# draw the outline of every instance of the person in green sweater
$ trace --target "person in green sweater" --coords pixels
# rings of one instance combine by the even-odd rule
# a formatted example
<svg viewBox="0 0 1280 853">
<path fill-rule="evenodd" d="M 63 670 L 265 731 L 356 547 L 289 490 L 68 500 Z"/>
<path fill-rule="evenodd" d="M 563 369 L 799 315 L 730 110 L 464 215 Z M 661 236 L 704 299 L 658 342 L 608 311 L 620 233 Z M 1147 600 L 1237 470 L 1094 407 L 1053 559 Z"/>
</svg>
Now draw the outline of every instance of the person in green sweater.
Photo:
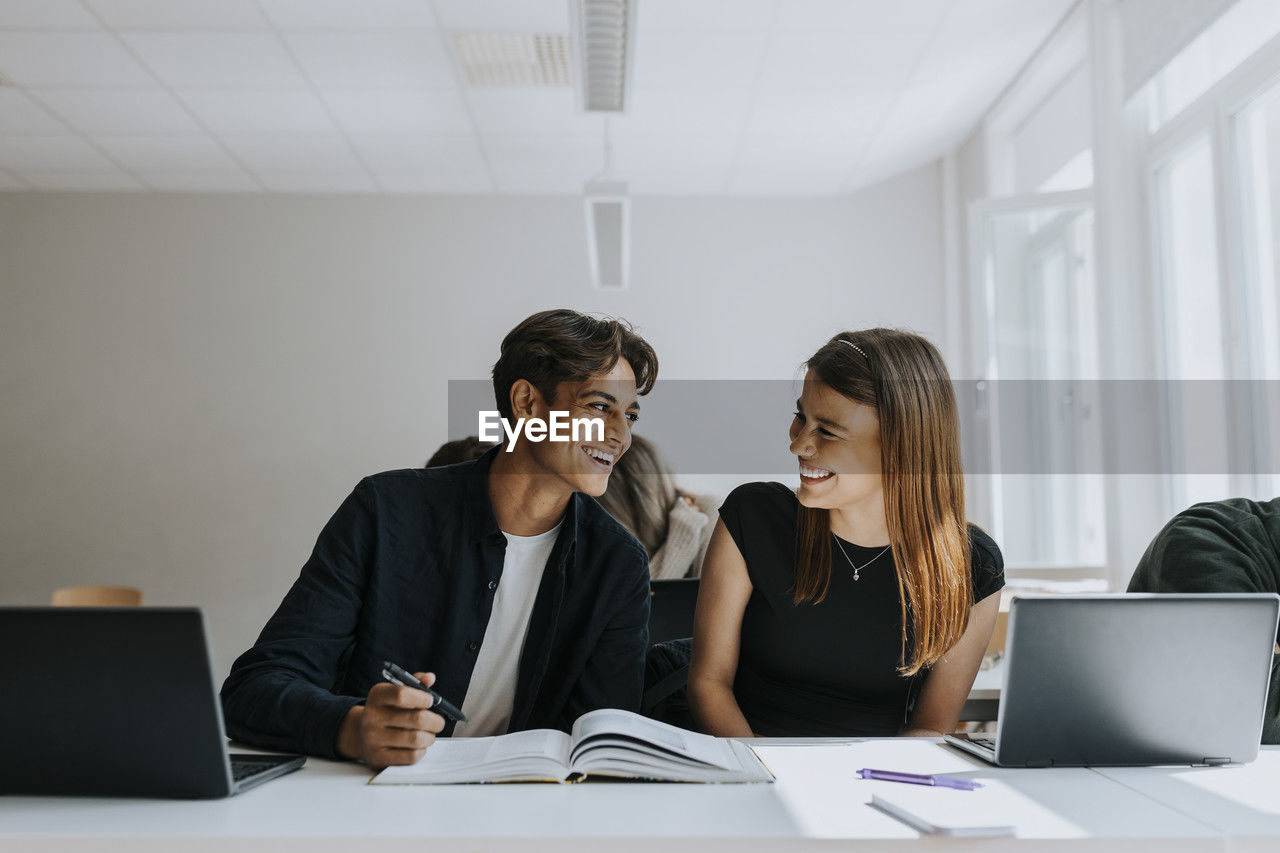
<svg viewBox="0 0 1280 853">
<path fill-rule="evenodd" d="M 1199 503 L 1177 514 L 1155 537 L 1140 560 L 1127 588 L 1128 592 L 1174 593 L 1280 593 L 1280 497 L 1264 502 L 1235 498 L 1216 502 Z M 1273 660 L 1262 743 L 1280 743 L 1280 657 L 1279 653 Z"/>
</svg>

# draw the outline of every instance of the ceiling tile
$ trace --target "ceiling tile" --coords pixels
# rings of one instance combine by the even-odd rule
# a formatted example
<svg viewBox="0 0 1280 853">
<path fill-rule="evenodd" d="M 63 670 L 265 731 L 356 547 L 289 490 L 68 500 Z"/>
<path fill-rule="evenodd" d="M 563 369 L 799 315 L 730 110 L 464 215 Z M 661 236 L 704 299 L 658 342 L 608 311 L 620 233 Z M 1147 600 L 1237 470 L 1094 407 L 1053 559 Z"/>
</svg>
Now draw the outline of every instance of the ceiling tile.
<svg viewBox="0 0 1280 853">
<path fill-rule="evenodd" d="M 6 28 L 39 29 L 99 29 L 98 21 L 83 8 L 77 0 L 5 0 L 0 6 L 0 27 Z"/>
<path fill-rule="evenodd" d="M 759 136 L 774 136 L 791 133 L 808 133 L 814 136 L 840 138 L 855 136 L 866 136 L 877 131 L 894 102 L 890 95 L 847 95 L 843 92 L 820 92 L 811 91 L 802 93 L 762 92 L 757 97 L 745 132 Z"/>
<path fill-rule="evenodd" d="M 538 173 L 517 167 L 515 168 L 493 169 L 494 184 L 498 192 L 523 195 L 578 195 L 582 193 L 583 180 L 580 174 Z"/>
<path fill-rule="evenodd" d="M 449 30 L 470 30 L 533 33 L 566 33 L 570 30 L 569 3 L 564 0 L 521 0 L 515 4 L 508 0 L 434 0 L 434 5 L 442 27 Z M 640 4 L 641 10 L 648 0 Z"/>
<path fill-rule="evenodd" d="M 750 88 L 754 85 L 768 40 L 766 33 L 740 33 L 736 34 L 708 33 L 656 32 L 638 40 L 633 73 L 633 84 L 636 88 L 670 90 Z"/>
<path fill-rule="evenodd" d="M 166 92 L 155 89 L 151 90 L 51 90 L 34 91 L 34 95 L 81 133 L 119 135 L 199 133 L 200 129 L 183 107 Z"/>
<path fill-rule="evenodd" d="M 85 4 L 104 21 L 107 26 L 117 30 L 134 29 L 172 30 L 179 29 L 215 29 L 226 30 L 249 29 L 265 29 L 269 24 L 258 10 L 254 0 L 160 0 L 82 0 Z"/>
<path fill-rule="evenodd" d="M 485 172 L 485 164 L 475 137 L 440 138 L 433 137 L 371 135 L 351 135 L 351 141 L 370 170 L 376 173 L 403 173 L 455 170 L 461 172 Z"/>
<path fill-rule="evenodd" d="M 601 171 L 604 164 L 603 140 L 579 136 L 494 136 L 483 139 L 483 149 L 488 162 L 493 169 L 507 172 L 522 170 L 532 173 L 554 173 L 578 176 L 579 183 Z"/>
<path fill-rule="evenodd" d="M 146 64 L 166 83 L 174 88 L 221 88 L 280 89 L 305 87 L 306 83 L 288 53 L 274 34 L 248 33 L 207 33 L 195 32 L 173 33 L 127 32 L 121 36 Z"/>
<path fill-rule="evenodd" d="M 155 86 L 155 80 L 113 36 L 103 33 L 64 33 L 0 32 L 0 75 L 23 87 L 77 87 L 94 88 Z"/>
<path fill-rule="evenodd" d="M 762 90 L 793 92 L 812 86 L 825 87 L 854 86 L 882 91 L 895 89 L 905 84 L 929 45 L 930 35 L 919 33 L 860 34 L 856 33 L 788 33 L 775 36 L 758 81 Z"/>
<path fill-rule="evenodd" d="M 757 94 L 747 127 L 747 133 L 761 135 L 809 134 L 840 137 L 852 135 L 862 136 L 875 132 L 894 101 L 889 94 L 868 94 L 864 95 L 827 91 L 806 91 L 793 93 L 771 92 Z"/>
<path fill-rule="evenodd" d="M 151 189 L 164 192 L 260 192 L 261 188 L 251 177 L 241 172 L 184 173 L 180 172 L 152 172 L 142 171 L 136 173 L 138 178 Z"/>
<path fill-rule="evenodd" d="M 688 173 L 703 170 L 712 171 L 727 171 L 733 162 L 738 143 L 737 136 L 699 136 L 687 135 L 638 135 L 615 138 L 613 145 L 613 160 L 615 168 L 625 178 L 634 172 L 659 173 L 665 169 Z"/>
<path fill-rule="evenodd" d="M 412 33 L 287 33 L 284 38 L 306 74 L 321 88 L 409 88 L 420 87 L 453 88 L 455 83 L 449 57 L 438 34 L 423 31 Z"/>
<path fill-rule="evenodd" d="M 379 185 L 384 192 L 397 193 L 468 194 L 489 194 L 493 192 L 493 187 L 486 171 L 481 171 L 445 169 L 447 170 L 424 170 L 405 172 L 376 172 L 375 176 Z"/>
<path fill-rule="evenodd" d="M 642 0 L 637 5 L 637 38 L 648 37 L 652 32 L 697 30 L 724 32 L 742 30 L 766 31 L 772 27 L 778 4 L 777 0 L 698 0 L 694 3 L 687 0 Z M 784 5 L 791 0 L 783 0 Z"/>
<path fill-rule="evenodd" d="M 110 137 L 97 135 L 92 140 L 123 166 L 131 171 L 170 172 L 194 172 L 239 171 L 239 167 L 221 146 L 206 136 L 181 136 Z"/>
<path fill-rule="evenodd" d="M 180 97 L 207 128 L 216 134 L 246 134 L 263 133 L 294 134 L 331 133 L 337 129 L 320 99 L 309 90 L 294 89 L 279 91 L 239 91 L 189 90 L 180 93 Z"/>
<path fill-rule="evenodd" d="M 356 90 L 330 91 L 322 93 L 334 116 L 348 133 L 374 133 L 397 134 L 414 133 L 448 135 L 471 134 L 472 124 L 464 103 L 456 92 L 445 90 L 418 89 L 414 90 Z"/>
<path fill-rule="evenodd" d="M 376 29 L 435 28 L 435 21 L 431 11 L 430 0 L 309 0 L 259 0 L 264 11 L 277 27 L 283 29 Z"/>
<path fill-rule="evenodd" d="M 720 195 L 724 192 L 730 172 L 728 168 L 717 170 L 700 170 L 691 172 L 671 169 L 649 172 L 628 172 L 625 178 L 631 195 Z"/>
<path fill-rule="evenodd" d="M 682 92 L 639 90 L 633 91 L 631 103 L 626 114 L 610 117 L 614 134 L 675 134 L 679 133 L 712 135 L 739 133 L 745 124 L 751 105 L 752 93 L 749 88 L 723 90 Z"/>
<path fill-rule="evenodd" d="M 823 172 L 786 172 L 773 174 L 757 173 L 738 173 L 729 181 L 728 195 L 772 197 L 818 197 L 833 196 L 841 192 L 842 175 L 834 175 Z"/>
<path fill-rule="evenodd" d="M 503 89 L 474 89 L 466 91 L 466 99 L 479 132 L 483 134 L 584 134 L 597 135 L 603 132 L 604 118 L 598 115 L 588 115 L 579 111 L 573 92 L 568 89 L 533 89 L 525 90 Z"/>
<path fill-rule="evenodd" d="M 363 172 L 326 171 L 313 173 L 289 171 L 277 173 L 264 173 L 259 176 L 268 190 L 274 192 L 299 193 L 372 193 L 377 191 L 377 186 L 369 175 Z"/>
<path fill-rule="evenodd" d="M 828 173 L 834 183 L 846 177 L 857 164 L 871 139 L 871 134 L 847 137 L 819 137 L 807 134 L 788 136 L 744 136 L 736 162 L 736 170 L 739 174 L 748 173 L 774 174 L 798 171 Z"/>
<path fill-rule="evenodd" d="M 364 168 L 345 138 L 336 135 L 290 136 L 271 136 L 227 135 L 222 140 L 243 164 L 260 175 L 293 172 L 318 173 L 329 171 L 336 173 L 359 172 Z"/>
<path fill-rule="evenodd" d="M 23 172 L 23 178 L 35 188 L 44 191 L 139 191 L 145 188 L 125 173 L 118 171 L 36 171 Z"/>
<path fill-rule="evenodd" d="M 18 89 L 0 87 L 0 134 L 53 134 L 66 132 L 67 128 L 54 116 Z"/>
<path fill-rule="evenodd" d="M 52 136 L 0 137 L 0 168 L 8 168 L 17 172 L 67 170 L 92 171 L 113 171 L 116 166 L 84 140 L 75 136 Z"/>
<path fill-rule="evenodd" d="M 956 0 L 917 0 L 890 2 L 883 0 L 786 0 L 778 6 L 777 26 L 779 30 L 801 30 L 827 32 L 841 31 L 866 33 L 889 32 L 931 32 L 939 27 L 954 4 Z"/>
</svg>

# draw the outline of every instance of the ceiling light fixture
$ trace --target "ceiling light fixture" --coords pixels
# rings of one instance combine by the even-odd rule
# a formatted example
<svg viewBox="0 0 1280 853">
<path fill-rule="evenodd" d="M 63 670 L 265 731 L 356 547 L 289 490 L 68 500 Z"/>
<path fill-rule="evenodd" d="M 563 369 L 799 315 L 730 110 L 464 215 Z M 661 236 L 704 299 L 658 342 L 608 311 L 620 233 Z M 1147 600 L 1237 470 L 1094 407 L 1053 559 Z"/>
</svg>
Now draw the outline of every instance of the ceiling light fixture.
<svg viewBox="0 0 1280 853">
<path fill-rule="evenodd" d="M 612 151 L 610 122 L 606 116 L 604 131 L 604 163 L 601 171 L 584 185 L 584 206 L 586 218 L 588 257 L 593 287 L 604 290 L 624 290 L 629 288 L 629 233 L 630 201 L 627 190 L 627 183 L 612 178 Z"/>
<path fill-rule="evenodd" d="M 586 112 L 624 112 L 628 105 L 630 72 L 634 51 L 634 36 L 635 0 L 571 0 L 571 5 L 579 72 L 577 81 L 581 106 Z"/>
</svg>

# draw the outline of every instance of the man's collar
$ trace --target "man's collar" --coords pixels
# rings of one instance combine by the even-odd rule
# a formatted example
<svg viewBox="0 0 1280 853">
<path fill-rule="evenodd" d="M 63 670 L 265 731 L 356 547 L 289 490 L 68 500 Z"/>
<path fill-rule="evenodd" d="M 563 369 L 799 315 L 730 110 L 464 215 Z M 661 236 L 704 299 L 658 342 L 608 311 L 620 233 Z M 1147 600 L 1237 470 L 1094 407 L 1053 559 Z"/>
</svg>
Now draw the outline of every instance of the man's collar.
<svg viewBox="0 0 1280 853">
<path fill-rule="evenodd" d="M 467 475 L 467 498 L 469 505 L 471 542 L 480 543 L 492 537 L 502 537 L 502 532 L 496 519 L 489 490 L 489 477 L 493 463 L 498 453 L 503 452 L 503 444 L 487 451 L 475 461 Z M 570 497 L 562 520 L 561 533 L 558 539 L 571 543 L 575 541 L 580 502 L 587 497 L 581 493 L 575 492 Z"/>
</svg>

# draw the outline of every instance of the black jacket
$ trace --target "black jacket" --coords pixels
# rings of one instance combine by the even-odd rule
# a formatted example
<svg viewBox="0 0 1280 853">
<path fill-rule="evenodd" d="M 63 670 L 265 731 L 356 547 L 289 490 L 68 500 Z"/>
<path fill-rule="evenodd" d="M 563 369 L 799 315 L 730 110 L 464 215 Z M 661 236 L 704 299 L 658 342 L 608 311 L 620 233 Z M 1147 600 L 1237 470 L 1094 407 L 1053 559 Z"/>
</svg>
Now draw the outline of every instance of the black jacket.
<svg viewBox="0 0 1280 853">
<path fill-rule="evenodd" d="M 440 468 L 393 471 L 364 478 L 324 528 L 306 565 L 253 647 L 238 658 L 220 692 L 228 735 L 247 744 L 336 758 L 335 739 L 343 717 L 381 679 L 382 660 L 391 660 L 411 671 L 434 671 L 437 691 L 459 706 L 465 697 L 502 573 L 506 541 L 494 517 L 487 484 L 495 449 L 478 460 Z M 569 729 L 577 716 L 598 708 L 640 709 L 648 631 L 648 560 L 642 545 L 589 495 L 573 494 L 536 597 L 519 666 L 510 731 L 541 728 Z"/>
</svg>

